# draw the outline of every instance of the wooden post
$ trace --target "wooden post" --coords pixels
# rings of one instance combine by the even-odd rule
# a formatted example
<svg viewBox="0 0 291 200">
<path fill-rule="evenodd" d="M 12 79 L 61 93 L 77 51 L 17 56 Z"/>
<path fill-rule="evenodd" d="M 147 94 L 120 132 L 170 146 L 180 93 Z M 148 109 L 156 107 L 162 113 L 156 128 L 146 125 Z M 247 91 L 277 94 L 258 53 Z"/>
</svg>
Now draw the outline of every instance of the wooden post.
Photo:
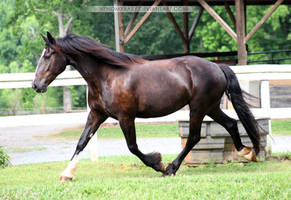
<svg viewBox="0 0 291 200">
<path fill-rule="evenodd" d="M 118 0 L 114 0 L 114 17 L 115 33 L 115 41 L 116 51 L 119 52 L 120 52 L 120 36 L 119 29 L 120 31 L 119 26 L 119 15 L 117 9 L 118 11 L 117 7 L 118 9 Z"/>
<path fill-rule="evenodd" d="M 269 81 L 265 80 L 263 80 L 262 82 L 261 80 L 260 91 L 261 107 L 262 108 L 267 109 L 269 111 L 271 107 L 270 100 L 270 94 Z"/>
<path fill-rule="evenodd" d="M 183 15 L 183 20 L 184 36 L 186 43 L 184 45 L 184 53 L 188 53 L 190 52 L 190 48 L 188 34 L 189 30 L 188 32 L 189 28 L 188 26 L 189 22 L 188 24 L 189 18 L 189 14 L 188 12 L 184 10 Z M 187 0 L 184 0 L 183 2 L 184 6 L 188 6 L 188 4 Z"/>
<path fill-rule="evenodd" d="M 98 161 L 98 140 L 97 131 L 93 136 L 89 142 L 89 144 L 90 158 L 91 161 L 94 162 Z"/>
<path fill-rule="evenodd" d="M 125 52 L 125 45 L 123 41 L 124 41 L 124 29 L 123 18 L 123 14 L 122 12 L 118 12 L 119 28 L 119 34 L 120 42 L 119 40 L 120 46 L 120 52 Z M 118 5 L 120 7 L 124 4 L 121 2 L 119 2 Z"/>
<path fill-rule="evenodd" d="M 237 40 L 238 58 L 238 64 L 241 65 L 246 65 L 247 63 L 247 57 L 246 44 L 244 43 L 245 35 L 245 13 L 244 4 L 244 0 L 237 0 L 235 1 L 236 11 L 236 24 Z"/>
<path fill-rule="evenodd" d="M 89 142 L 88 146 L 90 155 L 90 160 L 93 162 L 98 161 L 98 139 L 97 134 L 96 132 Z M 88 92 L 88 87 L 86 84 L 86 93 L 87 107 L 87 111 L 88 115 L 90 113 L 90 109 L 88 100 L 89 90 Z"/>
<path fill-rule="evenodd" d="M 270 98 L 270 90 L 269 81 L 267 80 L 262 80 L 260 86 L 260 93 L 261 105 L 261 109 L 264 109 L 267 114 L 270 114 L 271 107 Z M 267 135 L 267 141 L 266 152 L 269 157 L 272 153 L 272 151 L 271 140 L 272 142 L 271 123 L 269 119 L 269 125 L 268 130 L 264 130 L 269 132 L 269 135 Z"/>
</svg>

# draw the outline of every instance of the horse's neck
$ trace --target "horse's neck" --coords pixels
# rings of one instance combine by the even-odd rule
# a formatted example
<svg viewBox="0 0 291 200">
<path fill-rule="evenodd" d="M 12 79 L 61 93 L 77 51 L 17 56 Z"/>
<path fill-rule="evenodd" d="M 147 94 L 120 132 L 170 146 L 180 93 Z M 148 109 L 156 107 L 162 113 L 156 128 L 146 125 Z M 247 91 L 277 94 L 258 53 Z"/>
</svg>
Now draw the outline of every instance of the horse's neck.
<svg viewBox="0 0 291 200">
<path fill-rule="evenodd" d="M 88 85 L 94 83 L 94 85 L 98 84 L 100 82 L 105 79 L 106 74 L 104 73 L 110 73 L 110 69 L 104 70 L 106 67 L 107 66 L 102 63 L 99 63 L 94 60 L 90 57 L 88 56 L 89 57 L 84 57 L 77 59 L 77 61 L 75 67 L 78 72 L 79 70 L 79 72 L 88 84 Z"/>
</svg>

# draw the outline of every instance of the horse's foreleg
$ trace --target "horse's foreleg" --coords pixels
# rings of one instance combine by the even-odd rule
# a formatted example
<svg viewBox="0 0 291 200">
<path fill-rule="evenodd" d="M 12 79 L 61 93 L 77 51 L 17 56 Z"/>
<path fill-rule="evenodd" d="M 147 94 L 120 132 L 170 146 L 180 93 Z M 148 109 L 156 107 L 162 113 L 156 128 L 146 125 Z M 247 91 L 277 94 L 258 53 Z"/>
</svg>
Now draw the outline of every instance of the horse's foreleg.
<svg viewBox="0 0 291 200">
<path fill-rule="evenodd" d="M 61 182 L 64 182 L 68 180 L 72 180 L 74 178 L 74 174 L 77 167 L 77 165 L 79 161 L 79 153 L 84 149 L 99 127 L 107 118 L 107 117 L 98 113 L 94 112 L 91 111 L 88 116 L 84 131 L 83 132 L 79 140 L 74 154 L 66 169 L 62 172 L 60 179 Z"/>
<path fill-rule="evenodd" d="M 186 144 L 184 148 L 178 156 L 172 163 L 168 165 L 164 174 L 164 176 L 173 175 L 175 175 L 180 166 L 182 162 L 186 156 L 190 151 L 200 140 L 200 135 L 201 125 L 204 115 L 199 114 L 195 111 L 194 110 L 190 110 L 190 129 L 188 138 Z"/>
<path fill-rule="evenodd" d="M 145 165 L 151 167 L 155 170 L 157 171 L 164 172 L 164 166 L 162 162 L 161 154 L 157 152 L 156 153 L 144 154 L 139 150 L 136 141 L 136 136 L 134 120 L 128 117 L 122 117 L 120 120 L 119 118 L 120 126 L 124 134 L 130 152 L 137 156 Z"/>
</svg>

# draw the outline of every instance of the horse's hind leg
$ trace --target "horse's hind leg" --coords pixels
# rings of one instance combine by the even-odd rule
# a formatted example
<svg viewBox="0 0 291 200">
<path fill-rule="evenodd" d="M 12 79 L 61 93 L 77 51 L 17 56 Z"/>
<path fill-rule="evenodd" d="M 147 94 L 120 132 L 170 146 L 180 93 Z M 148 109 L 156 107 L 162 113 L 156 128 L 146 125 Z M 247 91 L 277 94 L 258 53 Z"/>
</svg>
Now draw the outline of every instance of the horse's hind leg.
<svg viewBox="0 0 291 200">
<path fill-rule="evenodd" d="M 155 170 L 157 171 L 164 172 L 164 166 L 161 159 L 161 154 L 156 152 L 157 153 L 144 154 L 139 150 L 136 141 L 136 135 L 135 128 L 134 119 L 131 118 L 126 116 L 119 119 L 120 126 L 124 134 L 130 152 L 137 156 L 145 165 L 151 167 Z"/>
<path fill-rule="evenodd" d="M 107 118 L 107 117 L 98 113 L 91 111 L 88 116 L 84 131 L 83 132 L 79 140 L 74 154 L 66 169 L 62 172 L 60 179 L 61 182 L 64 182 L 68 180 L 72 180 L 74 176 L 75 170 L 76 170 L 79 159 L 79 153 L 84 149 L 99 127 Z"/>
<path fill-rule="evenodd" d="M 182 162 L 186 156 L 190 151 L 200 140 L 200 138 L 201 124 L 204 117 L 205 116 L 204 113 L 199 113 L 198 110 L 194 109 L 191 109 L 190 112 L 190 128 L 189 135 L 187 140 L 186 145 L 182 151 L 174 161 L 167 167 L 165 172 L 164 175 L 175 175 L 177 170 L 178 170 Z"/>
<path fill-rule="evenodd" d="M 221 125 L 228 131 L 232 138 L 236 149 L 237 149 L 238 153 L 239 156 L 243 157 L 248 160 L 257 162 L 257 160 L 254 152 L 253 152 L 251 147 L 247 147 L 242 144 L 238 129 L 237 122 L 236 120 L 229 117 L 217 106 L 210 112 L 207 115 L 213 119 L 215 121 Z"/>
</svg>

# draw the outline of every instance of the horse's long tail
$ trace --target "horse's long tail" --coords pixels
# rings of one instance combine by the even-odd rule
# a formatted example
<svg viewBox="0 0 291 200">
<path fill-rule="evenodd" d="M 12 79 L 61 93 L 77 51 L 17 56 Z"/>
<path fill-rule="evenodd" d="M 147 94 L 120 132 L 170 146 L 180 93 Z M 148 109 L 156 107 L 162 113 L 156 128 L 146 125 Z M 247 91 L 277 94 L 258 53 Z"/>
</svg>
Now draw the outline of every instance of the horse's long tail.
<svg viewBox="0 0 291 200">
<path fill-rule="evenodd" d="M 231 101 L 236 112 L 246 131 L 253 144 L 254 149 L 257 155 L 259 153 L 260 149 L 260 139 L 259 130 L 257 122 L 248 107 L 243 97 L 242 91 L 238 82 L 237 78 L 235 74 L 227 65 L 219 64 L 219 65 L 223 72 L 227 80 L 226 94 Z"/>
</svg>

